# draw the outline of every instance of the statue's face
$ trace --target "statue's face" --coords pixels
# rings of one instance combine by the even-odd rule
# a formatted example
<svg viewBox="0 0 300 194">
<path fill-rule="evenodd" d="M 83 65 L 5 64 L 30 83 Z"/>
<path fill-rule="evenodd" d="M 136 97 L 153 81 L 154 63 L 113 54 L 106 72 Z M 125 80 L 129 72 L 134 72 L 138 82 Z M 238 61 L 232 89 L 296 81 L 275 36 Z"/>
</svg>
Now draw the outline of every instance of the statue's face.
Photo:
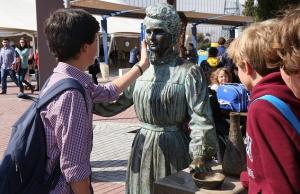
<svg viewBox="0 0 300 194">
<path fill-rule="evenodd" d="M 156 54 L 157 57 L 161 57 L 165 55 L 171 48 L 172 50 L 172 38 L 171 34 L 167 32 L 163 29 L 158 27 L 153 26 L 151 27 L 147 27 L 146 30 L 146 38 L 150 51 Z"/>
</svg>

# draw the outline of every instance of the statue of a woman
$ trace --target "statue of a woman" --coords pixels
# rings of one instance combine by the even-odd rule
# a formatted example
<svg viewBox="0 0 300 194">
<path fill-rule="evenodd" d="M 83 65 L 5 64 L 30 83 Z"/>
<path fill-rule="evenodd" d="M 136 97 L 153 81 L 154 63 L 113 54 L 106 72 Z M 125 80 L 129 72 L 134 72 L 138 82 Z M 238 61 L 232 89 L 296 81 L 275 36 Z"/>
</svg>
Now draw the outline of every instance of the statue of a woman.
<svg viewBox="0 0 300 194">
<path fill-rule="evenodd" d="M 173 48 L 176 44 L 180 31 L 180 19 L 173 7 L 167 4 L 160 4 L 147 8 L 144 23 L 146 31 L 146 40 L 148 44 L 150 52 L 150 67 L 137 80 L 115 103 L 106 105 L 100 104 L 94 104 L 94 113 L 107 116 L 120 112 L 133 104 L 138 118 L 141 123 L 141 127 L 134 140 L 132 146 L 131 154 L 129 158 L 126 185 L 126 194 L 148 194 L 153 193 L 153 185 L 155 181 L 169 175 L 188 167 L 193 159 L 193 167 L 199 167 L 203 170 L 207 170 L 204 160 L 216 152 L 216 137 L 213 125 L 212 113 L 209 102 L 206 80 L 201 70 L 191 63 L 181 58 L 174 52 Z M 190 142 L 183 128 L 185 122 L 189 122 L 189 128 L 191 129 Z"/>
</svg>

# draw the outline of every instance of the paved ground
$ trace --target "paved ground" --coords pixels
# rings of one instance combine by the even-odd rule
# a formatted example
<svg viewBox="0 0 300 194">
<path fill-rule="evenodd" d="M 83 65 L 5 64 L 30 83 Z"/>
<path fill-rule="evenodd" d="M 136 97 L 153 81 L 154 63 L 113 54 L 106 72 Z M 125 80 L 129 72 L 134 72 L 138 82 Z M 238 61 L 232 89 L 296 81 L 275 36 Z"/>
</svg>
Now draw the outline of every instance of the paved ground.
<svg viewBox="0 0 300 194">
<path fill-rule="evenodd" d="M 129 154 L 132 141 L 134 137 L 133 131 L 137 129 L 139 125 L 138 121 L 134 112 L 133 107 L 131 107 L 122 113 L 113 117 L 107 118 L 94 115 L 94 130 L 93 149 L 91 157 L 91 164 L 93 173 L 92 176 L 92 182 L 94 190 L 96 194 L 119 194 L 124 193 L 124 187 L 126 172 L 127 161 Z M 6 148 L 11 131 L 11 126 L 31 103 L 29 100 L 22 100 L 16 97 L 17 96 L 18 88 L 10 82 L 7 92 L 7 95 L 0 95 L 0 159 Z M 114 77 L 110 78 L 114 80 Z M 28 95 L 29 91 L 27 91 Z"/>
</svg>

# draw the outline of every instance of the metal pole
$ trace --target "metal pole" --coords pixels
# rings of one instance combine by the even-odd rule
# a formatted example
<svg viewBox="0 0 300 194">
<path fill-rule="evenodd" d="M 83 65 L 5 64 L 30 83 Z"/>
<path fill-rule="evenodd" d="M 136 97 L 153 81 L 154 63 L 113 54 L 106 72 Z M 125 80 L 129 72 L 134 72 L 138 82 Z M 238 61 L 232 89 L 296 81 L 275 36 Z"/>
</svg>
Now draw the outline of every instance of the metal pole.
<svg viewBox="0 0 300 194">
<path fill-rule="evenodd" d="M 107 45 L 108 47 L 107 42 L 107 22 L 106 18 L 104 19 L 102 19 L 100 23 L 101 23 L 102 35 L 103 48 L 104 54 L 104 59 L 106 64 L 108 64 L 108 50 Z"/>
<path fill-rule="evenodd" d="M 198 49 L 197 48 L 197 24 L 192 24 L 191 30 L 192 34 L 192 41 L 194 48 Z"/>
</svg>

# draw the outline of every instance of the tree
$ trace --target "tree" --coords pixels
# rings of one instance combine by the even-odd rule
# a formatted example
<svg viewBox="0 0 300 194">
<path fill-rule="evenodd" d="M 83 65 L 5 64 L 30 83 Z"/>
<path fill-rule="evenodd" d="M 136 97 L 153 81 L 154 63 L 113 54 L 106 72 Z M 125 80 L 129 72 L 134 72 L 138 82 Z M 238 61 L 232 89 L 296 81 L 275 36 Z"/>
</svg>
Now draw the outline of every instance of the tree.
<svg viewBox="0 0 300 194">
<path fill-rule="evenodd" d="M 243 5 L 244 9 L 243 11 L 243 15 L 248 16 L 254 17 L 254 11 L 255 9 L 254 4 L 254 0 L 246 0 L 245 4 Z"/>
<path fill-rule="evenodd" d="M 256 14 L 258 19 L 261 20 L 265 20 L 267 19 L 276 17 L 280 12 L 281 11 L 293 5 L 299 4 L 299 0 L 258 0 L 258 4 L 256 10 Z"/>
<path fill-rule="evenodd" d="M 246 16 L 252 16 L 254 17 L 256 21 L 260 21 L 276 17 L 281 11 L 291 6 L 299 4 L 299 0 L 257 0 L 257 5 L 254 5 L 254 0 L 246 0 L 245 5 L 243 5 L 245 9 L 242 13 Z"/>
<path fill-rule="evenodd" d="M 167 3 L 176 7 L 176 0 L 167 0 Z"/>
</svg>

